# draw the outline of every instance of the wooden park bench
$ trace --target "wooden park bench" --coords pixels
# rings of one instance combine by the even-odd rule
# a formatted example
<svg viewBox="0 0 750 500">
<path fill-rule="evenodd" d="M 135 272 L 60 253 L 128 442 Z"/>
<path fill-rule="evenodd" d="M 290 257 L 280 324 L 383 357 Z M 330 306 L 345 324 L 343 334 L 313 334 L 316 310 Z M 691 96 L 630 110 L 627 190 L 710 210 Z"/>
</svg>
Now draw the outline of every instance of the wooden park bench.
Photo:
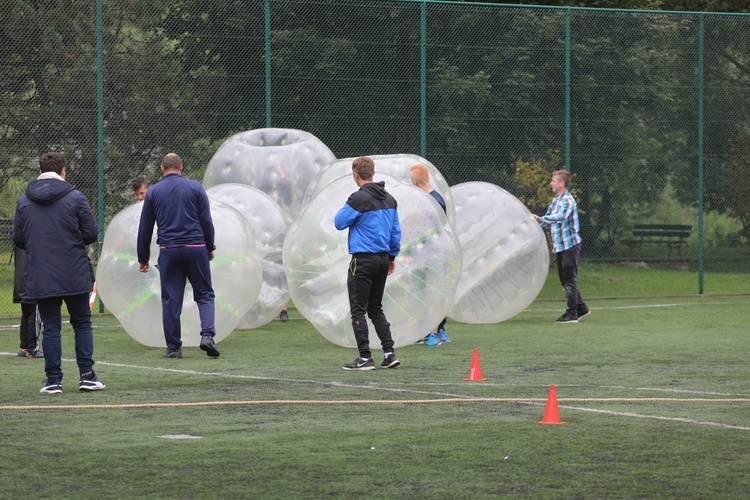
<svg viewBox="0 0 750 500">
<path fill-rule="evenodd" d="M 681 259 L 681 248 L 690 235 L 692 229 L 692 225 L 666 224 L 635 224 L 632 230 L 632 238 L 626 242 L 634 248 L 640 248 L 646 244 L 661 244 L 666 246 L 668 250 L 668 258 L 671 257 L 672 250 L 676 249 Z"/>
</svg>

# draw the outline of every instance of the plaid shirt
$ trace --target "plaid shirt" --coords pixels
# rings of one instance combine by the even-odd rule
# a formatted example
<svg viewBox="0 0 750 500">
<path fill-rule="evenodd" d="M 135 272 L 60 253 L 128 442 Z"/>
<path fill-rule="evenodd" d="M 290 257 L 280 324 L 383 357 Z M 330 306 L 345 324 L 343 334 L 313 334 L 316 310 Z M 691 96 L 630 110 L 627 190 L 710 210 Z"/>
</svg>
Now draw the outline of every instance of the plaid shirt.
<svg viewBox="0 0 750 500">
<path fill-rule="evenodd" d="M 577 203 L 568 190 L 554 197 L 541 222 L 543 227 L 549 226 L 553 245 L 553 253 L 558 253 L 571 248 L 581 243 L 581 239 L 579 235 L 579 222 L 578 218 Z"/>
</svg>

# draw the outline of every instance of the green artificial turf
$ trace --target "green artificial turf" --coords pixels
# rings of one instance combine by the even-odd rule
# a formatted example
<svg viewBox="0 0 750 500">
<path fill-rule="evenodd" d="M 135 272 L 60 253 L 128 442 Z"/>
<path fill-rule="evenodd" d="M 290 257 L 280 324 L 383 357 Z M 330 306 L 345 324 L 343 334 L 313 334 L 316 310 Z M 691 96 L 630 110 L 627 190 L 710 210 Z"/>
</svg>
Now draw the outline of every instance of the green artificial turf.
<svg viewBox="0 0 750 500">
<path fill-rule="evenodd" d="M 402 365 L 396 369 L 349 373 L 339 367 L 354 358 L 357 352 L 330 344 L 294 309 L 288 323 L 275 322 L 258 329 L 236 331 L 218 345 L 222 357 L 210 360 L 199 348 L 184 348 L 184 359 L 162 359 L 163 349 L 145 347 L 132 340 L 112 316 L 95 317 L 96 369 L 108 388 L 95 393 L 78 393 L 71 327 L 64 329 L 64 394 L 56 396 L 37 393 L 43 382 L 43 361 L 17 358 L 18 332 L 9 318 L 0 331 L 0 432 L 2 497 L 83 498 L 351 498 L 359 495 L 386 498 L 489 498 L 498 496 L 544 498 L 743 498 L 750 495 L 750 402 L 747 313 L 750 297 L 681 298 L 589 301 L 593 314 L 577 324 L 554 324 L 564 306 L 562 302 L 537 302 L 513 319 L 494 325 L 447 324 L 452 343 L 434 347 L 413 344 L 396 350 Z M 551 384 L 555 385 L 562 425 L 541 425 Z M 467 381 L 473 350 L 477 350 L 484 382 Z"/>
</svg>

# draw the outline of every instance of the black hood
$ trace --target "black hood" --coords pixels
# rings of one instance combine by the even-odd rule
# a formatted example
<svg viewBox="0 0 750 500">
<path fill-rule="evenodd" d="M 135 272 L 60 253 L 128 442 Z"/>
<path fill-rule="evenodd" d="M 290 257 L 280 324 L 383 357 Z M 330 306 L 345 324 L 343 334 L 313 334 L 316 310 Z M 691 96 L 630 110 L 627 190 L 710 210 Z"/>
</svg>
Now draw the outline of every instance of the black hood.
<svg viewBox="0 0 750 500">
<path fill-rule="evenodd" d="M 41 204 L 50 204 L 54 203 L 67 194 L 75 189 L 70 183 L 56 179 L 44 179 L 32 181 L 28 186 L 26 192 L 26 196 L 33 202 Z"/>
<path fill-rule="evenodd" d="M 386 197 L 385 184 L 383 180 L 378 182 L 370 182 L 362 185 L 360 189 L 368 191 L 374 197 L 379 200 L 383 200 L 387 198 Z"/>
</svg>

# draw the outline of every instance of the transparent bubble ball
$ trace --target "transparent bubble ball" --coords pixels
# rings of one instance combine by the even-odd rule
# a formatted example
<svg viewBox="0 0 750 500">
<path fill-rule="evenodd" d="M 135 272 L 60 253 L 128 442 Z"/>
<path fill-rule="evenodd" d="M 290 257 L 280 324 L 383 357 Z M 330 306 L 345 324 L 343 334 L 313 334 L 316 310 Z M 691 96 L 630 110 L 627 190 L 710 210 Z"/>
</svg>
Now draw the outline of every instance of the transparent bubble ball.
<svg viewBox="0 0 750 500">
<path fill-rule="evenodd" d="M 250 130 L 233 135 L 220 146 L 209 162 L 203 180 L 204 187 L 209 188 L 219 184 L 236 183 L 252 186 L 270 196 L 282 209 L 289 216 L 294 219 L 302 207 L 304 195 L 310 183 L 321 167 L 335 160 L 335 156 L 325 144 L 312 134 L 301 130 L 277 128 L 264 128 Z"/>
<path fill-rule="evenodd" d="M 114 315 L 133 339 L 146 346 L 165 347 L 163 328 L 159 270 L 157 266 L 159 249 L 156 243 L 157 229 L 155 225 L 151 246 L 150 268 L 147 273 L 140 273 L 137 258 L 137 235 L 143 202 L 138 202 L 119 212 L 107 226 L 96 274 L 97 289 L 103 303 Z M 216 255 L 210 266 L 215 297 L 215 341 L 219 342 L 228 336 L 257 299 L 261 286 L 261 265 L 255 251 L 255 237 L 250 226 L 238 211 L 209 197 L 210 207 L 215 229 Z M 188 280 L 184 297 L 181 327 L 183 346 L 198 346 L 200 341 L 200 321 L 191 286 Z"/>
<path fill-rule="evenodd" d="M 448 313 L 448 317 L 459 322 L 482 324 L 499 323 L 515 316 L 533 302 L 545 284 L 549 267 L 549 252 L 545 234 L 524 204 L 514 196 L 496 185 L 484 182 L 467 182 L 451 187 L 456 210 L 456 230 L 463 256 L 463 266 L 453 305 Z"/>
<path fill-rule="evenodd" d="M 401 251 L 396 260 L 395 273 L 388 277 L 383 300 L 384 312 L 391 325 L 391 331 L 396 347 L 410 345 L 431 331 L 445 316 L 452 303 L 462 264 L 460 245 L 441 207 L 424 191 L 386 174 L 381 174 L 380 179 L 385 181 L 386 190 L 397 199 L 399 219 L 402 231 Z M 351 175 L 333 181 L 323 188 L 304 208 L 290 228 L 283 245 L 283 262 L 289 284 L 289 291 L 296 307 L 326 339 L 339 346 L 356 347 L 351 321 L 346 281 L 350 259 L 347 244 L 348 230 L 338 231 L 334 225 L 334 217 L 350 196 L 358 188 Z M 373 350 L 382 348 L 372 324 L 368 319 L 370 346 Z"/>
<path fill-rule="evenodd" d="M 289 295 L 286 277 L 282 263 L 282 248 L 284 239 L 292 221 L 269 196 L 255 188 L 246 185 L 231 183 L 216 185 L 206 190 L 210 197 L 236 209 L 246 220 L 254 232 L 257 256 L 261 260 L 262 274 L 262 284 L 258 299 L 237 324 L 237 328 L 244 329 L 258 328 L 272 321 L 289 301 Z"/>
<path fill-rule="evenodd" d="M 451 227 L 455 228 L 455 211 L 452 196 L 447 182 L 440 172 L 431 162 L 417 155 L 409 154 L 393 154 L 389 155 L 369 155 L 375 164 L 375 175 L 373 180 L 377 182 L 381 180 L 380 174 L 386 174 L 411 185 L 411 167 L 418 164 L 422 164 L 428 169 L 430 176 L 430 183 L 435 191 L 442 195 L 446 203 L 447 214 Z M 310 183 L 304 197 L 305 204 L 318 195 L 323 188 L 333 181 L 343 177 L 352 177 L 351 165 L 354 158 L 345 158 L 343 159 L 335 160 L 322 167 Z"/>
</svg>

